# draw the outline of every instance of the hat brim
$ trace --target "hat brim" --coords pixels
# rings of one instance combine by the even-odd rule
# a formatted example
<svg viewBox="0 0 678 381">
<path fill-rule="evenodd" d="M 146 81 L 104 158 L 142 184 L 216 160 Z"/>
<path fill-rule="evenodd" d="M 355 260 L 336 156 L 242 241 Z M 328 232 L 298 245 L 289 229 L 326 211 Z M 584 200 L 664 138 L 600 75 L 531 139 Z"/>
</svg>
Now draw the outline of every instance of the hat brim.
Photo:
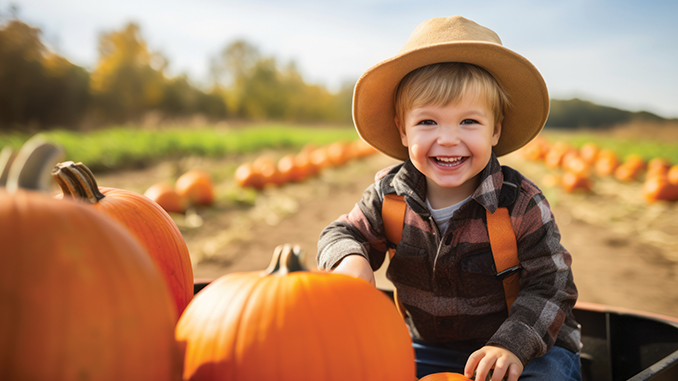
<svg viewBox="0 0 678 381">
<path fill-rule="evenodd" d="M 505 112 L 500 139 L 493 150 L 497 157 L 511 152 L 523 146 L 535 137 L 543 128 L 549 114 L 549 99 L 547 87 L 539 71 L 525 58 L 499 44 L 474 41 L 459 41 L 448 43 L 442 43 L 411 50 L 381 62 L 366 71 L 356 83 L 353 99 L 353 117 L 357 131 L 361 138 L 376 149 L 389 156 L 403 160 L 408 158 L 407 148 L 403 146 L 395 121 L 394 95 L 397 87 L 404 76 L 413 70 L 431 64 L 449 62 L 460 62 L 472 64 L 481 67 L 491 74 L 508 95 L 510 100 L 510 106 Z"/>
</svg>

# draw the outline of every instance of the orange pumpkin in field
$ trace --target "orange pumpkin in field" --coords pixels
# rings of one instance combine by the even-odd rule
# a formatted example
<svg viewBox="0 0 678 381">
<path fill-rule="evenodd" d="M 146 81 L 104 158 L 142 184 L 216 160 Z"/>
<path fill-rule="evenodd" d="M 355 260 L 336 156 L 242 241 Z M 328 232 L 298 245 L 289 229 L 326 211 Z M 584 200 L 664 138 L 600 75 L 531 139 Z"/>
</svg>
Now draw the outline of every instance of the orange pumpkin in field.
<svg viewBox="0 0 678 381">
<path fill-rule="evenodd" d="M 586 162 L 590 165 L 593 165 L 596 161 L 598 157 L 600 150 L 597 144 L 593 143 L 585 143 L 579 150 L 579 156 Z"/>
<path fill-rule="evenodd" d="M 140 194 L 128 190 L 98 186 L 94 174 L 83 164 L 70 161 L 57 164 L 52 172 L 53 177 L 61 188 L 63 198 L 71 197 L 90 204 L 94 208 L 121 223 L 140 241 L 160 270 L 171 293 L 179 316 L 193 296 L 193 271 L 188 248 L 179 229 L 167 212 L 155 202 Z"/>
<path fill-rule="evenodd" d="M 242 163 L 236 170 L 234 176 L 236 182 L 239 186 L 244 187 L 251 187 L 257 189 L 263 189 L 264 185 L 265 185 L 263 176 L 258 172 L 254 170 L 251 163 Z"/>
<path fill-rule="evenodd" d="M 289 181 L 300 181 L 304 179 L 306 175 L 304 171 L 301 167 L 297 166 L 294 155 L 289 154 L 284 156 L 279 159 L 277 165 L 277 169 L 283 178 L 285 178 Z"/>
<path fill-rule="evenodd" d="M 310 152 L 303 150 L 295 155 L 294 158 L 295 167 L 297 167 L 300 175 L 302 179 L 315 175 L 319 172 L 319 167 L 317 166 L 311 161 Z"/>
<path fill-rule="evenodd" d="M 544 160 L 545 164 L 548 168 L 557 168 L 561 166 L 563 158 L 568 152 L 573 151 L 573 149 L 563 142 L 558 142 L 553 145 L 545 156 Z"/>
<path fill-rule="evenodd" d="M 215 194 L 211 176 L 210 174 L 204 171 L 192 169 L 188 171 L 179 177 L 175 184 L 175 191 L 193 205 L 204 206 L 208 206 L 212 205 L 215 199 Z"/>
<path fill-rule="evenodd" d="M 637 180 L 645 169 L 646 168 L 646 164 L 642 157 L 635 154 L 633 154 L 628 156 L 626 160 L 615 170 L 614 175 L 617 180 L 623 181 L 627 182 Z"/>
<path fill-rule="evenodd" d="M 325 149 L 327 158 L 331 166 L 339 166 L 344 164 L 352 158 L 349 151 L 348 146 L 343 142 L 340 141 L 329 144 Z"/>
<path fill-rule="evenodd" d="M 642 193 L 646 200 L 651 203 L 659 201 L 668 201 L 672 202 L 678 200 L 678 186 L 669 182 L 667 176 L 654 176 L 648 178 L 643 184 Z"/>
<path fill-rule="evenodd" d="M 332 163 L 328 156 L 327 152 L 326 147 L 320 147 L 313 150 L 309 152 L 309 157 L 311 164 L 315 166 L 318 170 L 322 170 L 323 168 L 330 167 Z"/>
<path fill-rule="evenodd" d="M 599 153 L 594 166 L 596 174 L 601 177 L 611 176 L 621 163 L 614 152 L 610 150 L 601 150 Z"/>
<path fill-rule="evenodd" d="M 589 175 L 589 163 L 579 156 L 579 154 L 575 151 L 570 151 L 566 153 L 562 159 L 562 166 L 563 170 L 586 177 Z"/>
<path fill-rule="evenodd" d="M 261 175 L 264 186 L 270 185 L 279 186 L 285 183 L 288 180 L 279 171 L 277 167 L 275 162 L 267 157 L 262 156 L 255 159 L 252 163 L 252 169 Z"/>
<path fill-rule="evenodd" d="M 580 191 L 587 192 L 591 191 L 591 182 L 588 176 L 582 174 L 578 174 L 570 172 L 565 172 L 561 178 L 561 185 L 566 192 L 571 193 L 576 191 Z"/>
<path fill-rule="evenodd" d="M 647 177 L 658 176 L 667 176 L 668 172 L 672 165 L 665 159 L 656 157 L 647 162 Z"/>
<path fill-rule="evenodd" d="M 466 377 L 462 374 L 458 373 L 442 372 L 444 373 L 438 373 L 430 374 L 420 379 L 419 381 L 474 381 Z"/>
<path fill-rule="evenodd" d="M 526 145 L 520 149 L 521 156 L 529 160 L 534 161 L 544 160 L 546 155 L 549 151 L 550 146 L 548 142 L 544 138 L 538 137 L 531 141 Z"/>
<path fill-rule="evenodd" d="M 373 154 L 377 152 L 374 148 L 361 139 L 357 139 L 351 143 L 352 149 L 354 153 L 354 157 L 361 158 Z"/>
<path fill-rule="evenodd" d="M 157 183 L 148 188 L 144 193 L 144 195 L 152 200 L 162 207 L 165 211 L 173 213 L 184 213 L 186 210 L 185 199 L 179 195 L 173 187 L 166 183 Z"/>
<path fill-rule="evenodd" d="M 297 247 L 287 245 L 277 247 L 271 264 L 265 272 L 233 273 L 222 276 L 199 292 L 179 320 L 175 332 L 176 339 L 185 346 L 184 380 L 282 380 L 371 381 L 375 380 L 412 381 L 415 377 L 414 353 L 406 326 L 391 300 L 368 282 L 352 277 L 321 271 L 306 271 L 302 265 L 301 252 Z"/>
<path fill-rule="evenodd" d="M 667 173 L 667 178 L 670 183 L 674 185 L 678 186 L 678 164 L 676 164 L 669 169 Z"/>
</svg>

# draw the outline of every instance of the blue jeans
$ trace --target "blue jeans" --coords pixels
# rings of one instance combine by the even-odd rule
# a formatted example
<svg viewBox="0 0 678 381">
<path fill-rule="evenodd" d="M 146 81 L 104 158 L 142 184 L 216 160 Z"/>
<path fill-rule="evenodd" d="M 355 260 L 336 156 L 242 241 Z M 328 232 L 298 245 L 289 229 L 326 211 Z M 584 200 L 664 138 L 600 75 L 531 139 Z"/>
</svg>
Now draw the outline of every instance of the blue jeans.
<svg viewBox="0 0 678 381">
<path fill-rule="evenodd" d="M 558 381 L 562 380 L 581 381 L 580 358 L 579 353 L 574 353 L 562 347 L 554 346 L 543 356 L 531 360 L 521 373 L 520 380 L 541 380 Z M 417 379 L 432 373 L 447 372 L 463 373 L 465 363 L 471 353 L 459 352 L 454 350 L 427 345 L 420 342 L 413 342 L 416 359 Z"/>
</svg>

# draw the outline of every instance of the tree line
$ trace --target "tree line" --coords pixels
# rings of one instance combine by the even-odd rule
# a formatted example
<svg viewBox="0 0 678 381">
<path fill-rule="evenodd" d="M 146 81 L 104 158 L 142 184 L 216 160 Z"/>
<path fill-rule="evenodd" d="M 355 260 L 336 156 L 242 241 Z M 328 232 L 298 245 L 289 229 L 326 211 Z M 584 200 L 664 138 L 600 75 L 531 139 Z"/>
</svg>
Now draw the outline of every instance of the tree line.
<svg viewBox="0 0 678 381">
<path fill-rule="evenodd" d="M 207 90 L 194 86 L 186 75 L 170 77 L 166 73 L 168 59 L 148 47 L 137 24 L 129 23 L 119 30 L 103 33 L 98 40 L 98 62 L 91 72 L 70 62 L 47 48 L 42 41 L 40 29 L 28 25 L 14 16 L 4 21 L 0 14 L 0 130 L 32 131 L 55 127 L 70 129 L 81 129 L 120 123 L 138 123 L 151 111 L 167 119 L 187 117 L 199 114 L 211 120 L 271 120 L 295 122 L 350 124 L 353 83 L 346 83 L 338 92 L 330 92 L 324 86 L 306 83 L 294 63 L 280 65 L 275 58 L 262 55 L 255 46 L 242 39 L 232 42 L 210 60 L 210 84 Z M 663 122 L 663 118 L 647 112 L 630 112 L 577 99 L 551 101 L 551 111 L 546 127 L 575 128 L 603 128 L 636 121 Z"/>
<path fill-rule="evenodd" d="M 71 129 L 89 128 L 117 123 L 139 122 L 148 112 L 157 112 L 165 118 L 186 117 L 199 114 L 213 121 L 227 119 L 256 120 L 326 123 L 351 123 L 350 107 L 353 83 L 348 83 L 337 92 L 331 92 L 322 86 L 306 83 L 294 64 L 280 65 L 274 58 L 262 55 L 255 46 L 243 40 L 232 42 L 210 61 L 211 83 L 208 90 L 195 87 L 186 75 L 169 78 L 166 73 L 168 62 L 162 55 L 149 49 L 137 24 L 129 23 L 121 29 L 102 34 L 98 42 L 98 62 L 91 72 L 70 62 L 47 48 L 41 40 L 41 30 L 14 18 L 6 21 L 0 20 L 0 130 L 38 130 L 56 127 Z"/>
<path fill-rule="evenodd" d="M 643 122 L 655 123 L 676 122 L 676 119 L 668 120 L 657 115 L 645 111 L 633 112 L 612 107 L 598 105 L 589 101 L 574 98 L 569 100 L 550 100 L 550 112 L 546 127 L 569 128 L 605 128 L 632 123 Z"/>
</svg>

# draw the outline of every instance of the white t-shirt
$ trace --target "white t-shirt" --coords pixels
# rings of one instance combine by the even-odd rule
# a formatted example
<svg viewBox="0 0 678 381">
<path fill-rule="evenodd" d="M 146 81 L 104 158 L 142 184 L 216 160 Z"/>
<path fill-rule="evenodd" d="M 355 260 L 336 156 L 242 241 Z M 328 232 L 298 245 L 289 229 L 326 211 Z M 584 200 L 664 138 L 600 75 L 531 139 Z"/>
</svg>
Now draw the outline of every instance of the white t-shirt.
<svg viewBox="0 0 678 381">
<path fill-rule="evenodd" d="M 427 198 L 426 204 L 432 216 L 439 228 L 441 234 L 444 234 L 449 224 L 449 221 L 455 211 L 459 209 L 463 205 L 470 200 L 472 196 L 470 196 L 458 203 L 441 209 L 433 209 Z"/>
</svg>

